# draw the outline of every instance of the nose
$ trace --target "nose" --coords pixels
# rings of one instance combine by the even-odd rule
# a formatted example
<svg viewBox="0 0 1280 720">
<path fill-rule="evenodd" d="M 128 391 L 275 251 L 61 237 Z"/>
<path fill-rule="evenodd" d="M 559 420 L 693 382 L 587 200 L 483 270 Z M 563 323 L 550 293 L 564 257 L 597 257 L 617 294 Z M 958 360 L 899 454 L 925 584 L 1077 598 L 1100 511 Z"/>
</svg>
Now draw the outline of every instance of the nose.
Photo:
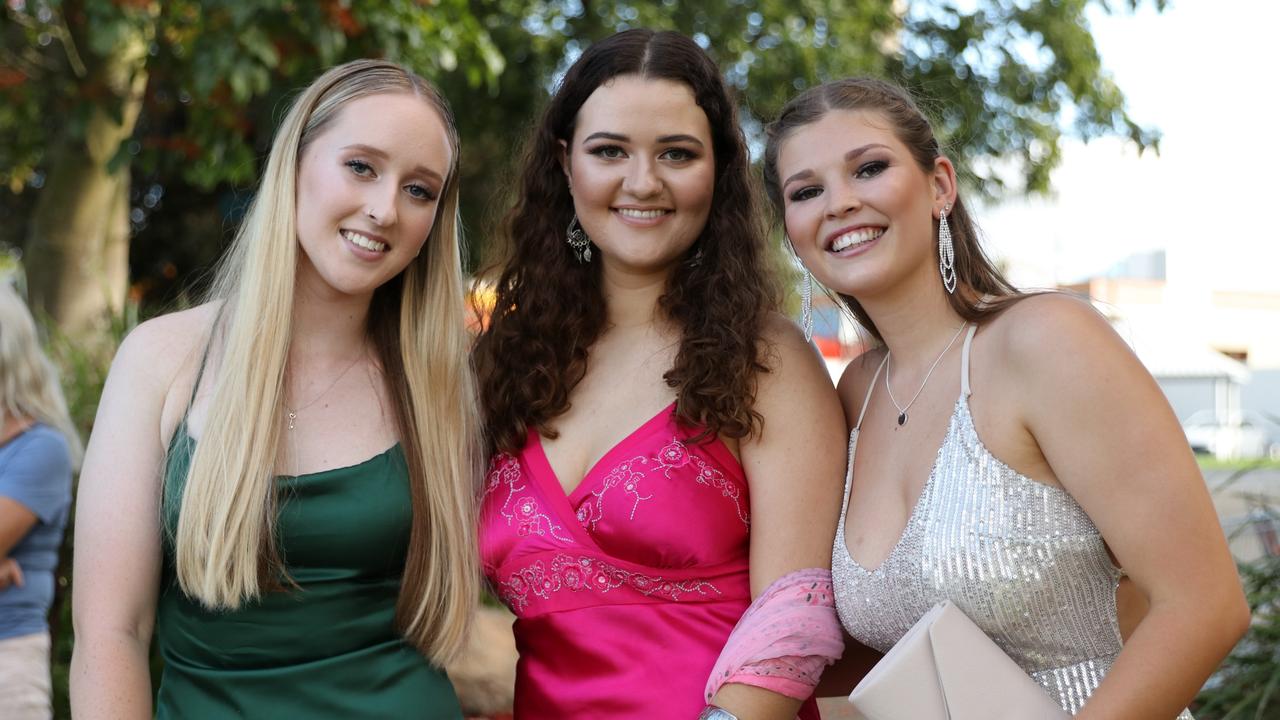
<svg viewBox="0 0 1280 720">
<path fill-rule="evenodd" d="M 862 206 L 856 190 L 851 183 L 842 182 L 831 185 L 826 192 L 826 204 L 825 213 L 827 218 L 832 219 L 839 218 L 857 210 Z"/>
<path fill-rule="evenodd" d="M 380 227 L 385 227 L 395 224 L 397 217 L 396 204 L 399 194 L 399 188 L 392 183 L 378 183 L 369 189 L 366 201 L 365 214 L 374 224 Z"/>
<path fill-rule="evenodd" d="M 633 161 L 624 179 L 623 190 L 633 196 L 639 198 L 650 197 L 656 194 L 661 190 L 662 184 L 660 179 L 655 172 L 654 161 L 640 156 Z"/>
</svg>

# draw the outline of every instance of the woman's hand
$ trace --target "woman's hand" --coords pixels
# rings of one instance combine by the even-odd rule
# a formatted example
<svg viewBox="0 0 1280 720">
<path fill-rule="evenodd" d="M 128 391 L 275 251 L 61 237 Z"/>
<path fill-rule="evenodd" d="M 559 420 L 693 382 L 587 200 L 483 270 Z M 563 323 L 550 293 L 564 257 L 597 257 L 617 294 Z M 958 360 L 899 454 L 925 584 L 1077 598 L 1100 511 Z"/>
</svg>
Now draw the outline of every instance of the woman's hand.
<svg viewBox="0 0 1280 720">
<path fill-rule="evenodd" d="M 0 560 L 0 591 L 6 590 L 11 586 L 22 587 L 24 584 L 24 577 L 20 566 L 16 560 L 10 557 L 6 557 Z"/>
</svg>

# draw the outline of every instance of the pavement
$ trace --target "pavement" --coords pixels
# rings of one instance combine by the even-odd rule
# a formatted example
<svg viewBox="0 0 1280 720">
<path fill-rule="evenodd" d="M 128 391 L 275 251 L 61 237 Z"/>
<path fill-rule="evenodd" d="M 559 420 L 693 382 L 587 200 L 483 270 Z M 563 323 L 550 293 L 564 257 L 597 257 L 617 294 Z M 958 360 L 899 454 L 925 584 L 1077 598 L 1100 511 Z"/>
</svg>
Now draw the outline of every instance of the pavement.
<svg viewBox="0 0 1280 720">
<path fill-rule="evenodd" d="M 1224 530 L 1228 538 L 1230 549 L 1237 562 L 1249 562 L 1268 554 L 1280 554 L 1280 540 L 1277 533 L 1280 529 L 1280 467 L 1233 470 L 1205 470 L 1205 479 Z"/>
</svg>

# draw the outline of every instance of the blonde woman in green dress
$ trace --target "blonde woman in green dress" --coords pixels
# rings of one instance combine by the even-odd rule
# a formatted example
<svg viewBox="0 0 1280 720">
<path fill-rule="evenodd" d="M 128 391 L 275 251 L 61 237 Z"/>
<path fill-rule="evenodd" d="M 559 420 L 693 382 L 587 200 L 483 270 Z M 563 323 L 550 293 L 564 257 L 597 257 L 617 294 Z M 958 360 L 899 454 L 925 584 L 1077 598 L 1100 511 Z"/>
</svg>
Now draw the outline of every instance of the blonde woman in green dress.
<svg viewBox="0 0 1280 720">
<path fill-rule="evenodd" d="M 473 517 L 477 463 L 477 413 L 468 363 L 458 229 L 457 136 L 447 104 L 425 80 L 390 62 L 357 61 L 329 70 L 298 97 L 277 132 L 260 189 L 222 268 L 209 303 L 144 323 L 128 336 L 115 359 L 101 402 L 79 489 L 71 699 L 76 718 L 220 717 L 273 718 L 458 718 L 461 711 L 441 666 L 460 649 L 478 587 Z M 154 632 L 165 662 L 153 712 L 147 653 Z"/>
</svg>

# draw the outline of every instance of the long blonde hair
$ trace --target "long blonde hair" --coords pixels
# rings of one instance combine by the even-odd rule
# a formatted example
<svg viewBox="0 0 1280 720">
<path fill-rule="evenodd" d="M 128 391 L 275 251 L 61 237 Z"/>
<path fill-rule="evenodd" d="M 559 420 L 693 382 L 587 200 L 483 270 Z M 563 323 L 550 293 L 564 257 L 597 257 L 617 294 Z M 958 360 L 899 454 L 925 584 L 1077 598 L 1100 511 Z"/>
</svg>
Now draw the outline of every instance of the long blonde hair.
<svg viewBox="0 0 1280 720">
<path fill-rule="evenodd" d="M 78 465 L 82 448 L 78 434 L 70 418 L 56 368 L 42 350 L 33 318 L 17 291 L 6 282 L 0 280 L 0 426 L 10 418 L 29 418 L 53 427 L 64 435 L 74 463 Z"/>
<path fill-rule="evenodd" d="M 302 150 L 353 100 L 379 93 L 412 93 L 434 108 L 446 126 L 453 157 L 432 229 L 423 251 L 400 275 L 375 291 L 368 318 L 369 335 L 385 371 L 410 477 L 413 512 L 411 539 L 396 612 L 398 628 L 433 661 L 443 664 L 460 649 L 480 587 L 474 519 L 479 475 L 479 421 L 474 382 L 468 361 L 458 207 L 457 163 L 459 144 L 449 105 L 429 83 L 409 70 L 385 61 L 361 60 L 334 67 L 319 78 L 296 99 L 275 136 L 259 190 L 216 278 L 210 299 L 224 303 L 217 335 L 223 347 L 205 427 L 193 456 L 181 503 L 175 541 L 177 576 L 184 592 L 211 609 L 231 609 L 288 579 L 275 540 L 276 501 L 273 476 L 279 449 L 286 361 L 289 349 L 298 247 L 296 236 L 296 178 Z"/>
</svg>

